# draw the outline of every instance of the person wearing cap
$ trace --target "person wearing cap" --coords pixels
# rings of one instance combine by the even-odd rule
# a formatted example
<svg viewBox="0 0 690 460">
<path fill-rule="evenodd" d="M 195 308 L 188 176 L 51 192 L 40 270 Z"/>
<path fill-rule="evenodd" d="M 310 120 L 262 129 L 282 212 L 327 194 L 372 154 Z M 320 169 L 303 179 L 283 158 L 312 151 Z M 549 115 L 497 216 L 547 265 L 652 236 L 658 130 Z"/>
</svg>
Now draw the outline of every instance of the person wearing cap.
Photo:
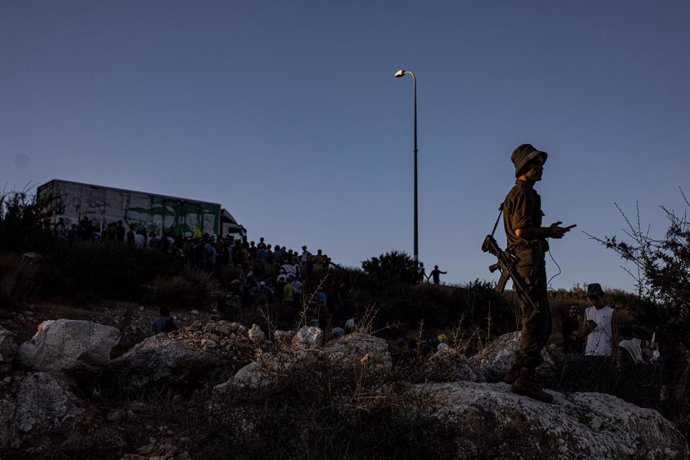
<svg viewBox="0 0 690 460">
<path fill-rule="evenodd" d="M 604 292 L 599 283 L 592 283 L 587 286 L 587 297 L 593 305 L 585 309 L 585 314 L 584 321 L 580 330 L 580 337 L 586 338 L 585 355 L 594 356 L 612 356 L 614 353 L 614 344 L 618 344 L 618 329 L 616 325 L 615 310 L 606 304 L 604 298 Z"/>
<path fill-rule="evenodd" d="M 513 392 L 546 402 L 552 402 L 553 398 L 539 387 L 535 378 L 535 369 L 542 362 L 541 351 L 546 344 L 551 332 L 551 317 L 547 297 L 547 283 L 545 265 L 545 253 L 549 249 L 547 238 L 561 239 L 570 229 L 559 226 L 562 222 L 556 222 L 547 227 L 542 227 L 542 219 L 541 198 L 534 188 L 534 184 L 542 179 L 544 165 L 548 157 L 546 152 L 540 151 L 530 144 L 522 144 L 512 152 L 511 159 L 515 167 L 516 182 L 506 197 L 502 206 L 507 245 L 507 251 L 518 256 L 517 271 L 524 282 L 531 302 L 527 304 L 520 302 L 522 322 L 520 342 L 516 355 L 515 364 L 504 377 L 504 381 L 512 384 L 511 388 Z"/>
</svg>

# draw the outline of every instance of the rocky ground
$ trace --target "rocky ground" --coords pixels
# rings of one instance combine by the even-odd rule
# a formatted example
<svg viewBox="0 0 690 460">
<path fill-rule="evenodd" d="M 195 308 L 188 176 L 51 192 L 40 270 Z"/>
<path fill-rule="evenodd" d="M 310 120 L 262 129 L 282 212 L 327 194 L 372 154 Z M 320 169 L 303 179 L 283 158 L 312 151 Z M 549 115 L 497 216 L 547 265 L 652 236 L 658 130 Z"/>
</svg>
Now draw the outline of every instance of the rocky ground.
<svg viewBox="0 0 690 460">
<path fill-rule="evenodd" d="M 330 437 L 308 456 L 294 446 L 303 433 L 303 425 L 290 426 L 293 416 L 300 416 L 320 436 L 341 426 L 358 429 L 357 420 L 385 402 L 399 425 L 374 425 L 377 434 L 369 442 L 378 443 L 421 415 L 430 419 L 416 429 L 426 429 L 436 423 L 445 425 L 446 458 L 689 458 L 686 438 L 655 410 L 641 408 L 607 393 L 550 391 L 556 402 L 550 405 L 513 394 L 506 383 L 489 383 L 508 368 L 519 338 L 516 332 L 500 337 L 471 359 L 458 350 L 439 351 L 405 371 L 404 381 L 392 361 L 388 342 L 360 331 L 323 343 L 323 330 L 305 326 L 296 331 L 273 331 L 269 337 L 259 326 L 219 318 L 237 302 L 227 298 L 207 308 L 174 313 L 180 330 L 154 336 L 148 330 L 158 311 L 152 307 L 114 302 L 89 309 L 42 303 L 13 312 L 0 306 L 0 420 L 0 459 L 35 459 L 88 458 L 140 460 L 147 459 L 258 458 L 240 450 L 252 449 L 272 458 L 283 458 L 274 442 L 294 451 L 288 458 L 318 458 L 318 451 L 331 445 Z M 544 379 L 561 377 L 567 366 L 547 355 Z M 332 410 L 352 420 L 323 428 L 316 420 Z M 32 341 L 8 353 L 8 335 L 13 335 L 19 345 L 33 337 Z M 272 429 L 262 432 L 279 417 L 282 434 Z M 371 458 L 367 451 L 336 458 Z M 238 403 L 243 398 L 255 401 L 249 410 Z M 349 434 L 338 432 L 338 441 Z M 17 359 L 4 360 L 1 353 Z M 287 416 L 279 411 L 288 408 Z"/>
<path fill-rule="evenodd" d="M 74 458 L 115 458 L 133 459 L 172 458 L 180 460 L 192 458 L 188 451 L 193 443 L 186 434 L 175 427 L 177 418 L 184 419 L 186 410 L 194 410 L 193 403 L 180 393 L 151 395 L 146 402 L 135 400 L 129 401 L 99 394 L 103 389 L 83 381 L 79 388 L 91 394 L 77 394 L 89 403 L 83 406 L 76 423 L 69 428 L 71 434 L 57 433 L 61 437 L 67 436 L 65 452 L 74 452 Z M 123 302 L 104 302 L 93 308 L 45 302 L 26 306 L 20 309 L 8 309 L 0 305 L 0 327 L 12 332 L 18 345 L 30 339 L 36 334 L 39 325 L 45 321 L 63 319 L 82 320 L 114 327 L 123 332 L 119 343 L 112 351 L 112 357 L 123 354 L 134 345 L 153 335 L 149 324 L 159 314 L 156 307 Z M 0 450 L 0 459 L 23 458 L 64 458 L 64 454 L 59 454 L 50 450 L 51 436 L 34 436 L 32 449 Z M 6 408 L 2 406 L 3 396 L 19 394 L 31 371 L 5 365 L 0 371 L 0 412 Z M 216 304 L 188 311 L 172 312 L 178 327 L 182 330 L 194 324 L 205 324 L 218 320 L 219 314 Z M 195 341 L 189 333 L 173 333 L 180 340 Z M 39 387 L 44 388 L 57 383 L 52 380 L 48 383 L 41 380 Z M 168 409 L 174 405 L 177 414 L 170 418 Z M 163 407 L 169 414 L 162 417 L 160 411 Z M 90 453 L 85 457 L 81 456 L 85 451 Z M 0 414 L 0 426 L 4 420 Z"/>
<path fill-rule="evenodd" d="M 45 320 L 66 319 L 85 320 L 118 328 L 123 334 L 121 342 L 123 346 L 132 345 L 147 336 L 152 335 L 150 323 L 159 314 L 156 306 L 148 306 L 132 303 L 111 301 L 89 308 L 67 304 L 60 304 L 48 302 L 29 305 L 20 309 L 4 309 L 0 305 L 0 325 L 15 333 L 19 343 L 29 339 L 36 333 L 38 325 Z M 178 327 L 183 328 L 197 321 L 205 322 L 219 319 L 217 304 L 186 311 L 172 312 Z"/>
</svg>

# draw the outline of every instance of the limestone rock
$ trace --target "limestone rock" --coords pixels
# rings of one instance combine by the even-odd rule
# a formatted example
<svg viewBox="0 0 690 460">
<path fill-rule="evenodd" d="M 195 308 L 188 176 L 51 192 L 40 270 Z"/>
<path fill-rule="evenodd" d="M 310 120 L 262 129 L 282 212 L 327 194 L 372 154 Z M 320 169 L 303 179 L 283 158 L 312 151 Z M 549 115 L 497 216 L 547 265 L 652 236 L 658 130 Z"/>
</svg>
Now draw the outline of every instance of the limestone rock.
<svg viewBox="0 0 690 460">
<path fill-rule="evenodd" d="M 26 342 L 20 346 L 18 356 L 22 363 L 30 369 L 42 371 L 55 371 L 69 373 L 82 373 L 93 374 L 97 373 L 106 366 L 110 360 L 111 349 L 118 344 L 121 336 L 120 331 L 113 327 L 86 321 L 60 319 L 45 321 L 38 326 L 38 330 L 31 340 Z"/>
<path fill-rule="evenodd" d="M 248 336 L 250 340 L 254 343 L 256 343 L 260 344 L 264 342 L 266 338 L 265 334 L 257 324 L 253 324 L 251 328 L 248 332 Z"/>
<path fill-rule="evenodd" d="M 16 410 L 14 418 L 14 425 L 17 430 L 24 432 L 34 431 L 43 432 L 49 432 L 67 424 L 84 413 L 84 409 L 80 407 L 81 401 L 74 395 L 64 375 L 58 373 L 38 372 L 26 377 L 22 383 L 16 401 Z"/>
<path fill-rule="evenodd" d="M 324 353 L 332 354 L 334 359 L 345 361 L 351 361 L 356 360 L 361 362 L 370 360 L 389 369 L 392 367 L 392 359 L 389 352 L 387 343 L 384 339 L 366 334 L 356 332 L 328 342 L 323 349 Z"/>
<path fill-rule="evenodd" d="M 270 352 L 261 354 L 257 360 L 243 367 L 227 382 L 218 385 L 213 389 L 218 392 L 225 391 L 235 386 L 249 387 L 258 389 L 272 384 L 281 378 L 287 376 L 295 366 L 299 363 L 303 364 L 313 362 L 317 357 L 313 350 L 304 350 L 299 349 L 291 351 L 282 351 Z"/>
<path fill-rule="evenodd" d="M 515 353 L 518 349 L 521 334 L 520 330 L 515 332 L 505 334 L 497 338 L 470 359 L 470 363 L 474 368 L 485 376 L 486 380 L 491 381 L 501 380 L 506 372 L 512 367 L 515 362 Z M 541 355 L 544 362 L 537 370 L 538 374 L 543 374 L 547 373 L 554 368 L 554 361 L 546 348 L 543 348 Z"/>
<path fill-rule="evenodd" d="M 118 383 L 120 388 L 124 390 L 131 390 L 138 389 L 151 385 L 177 383 L 187 383 L 211 371 L 222 362 L 213 355 L 206 353 L 192 343 L 166 338 L 164 333 L 148 338 L 136 345 L 126 353 L 112 361 L 108 369 Z"/>
<path fill-rule="evenodd" d="M 423 361 L 420 371 L 421 376 L 424 381 L 431 382 L 451 382 L 460 381 L 481 382 L 485 381 L 483 374 L 475 369 L 465 355 L 456 351 L 455 349 L 447 348 L 436 352 L 427 359 Z"/>
<path fill-rule="evenodd" d="M 217 386 L 213 389 L 219 392 L 225 391 L 235 386 L 248 386 L 252 388 L 261 388 L 269 385 L 290 374 L 297 365 L 308 366 L 316 360 L 326 360 L 333 364 L 333 369 L 338 369 L 342 372 L 347 372 L 349 365 L 354 362 L 382 367 L 389 370 L 392 366 L 392 361 L 387 344 L 383 339 L 365 334 L 355 333 L 330 342 L 322 349 L 304 346 L 304 342 L 311 343 L 308 338 L 318 337 L 323 334 L 320 329 L 314 327 L 306 328 L 302 329 L 302 340 L 298 340 L 299 346 L 286 351 L 277 351 L 260 354 L 258 359 L 242 368 L 228 381 Z M 301 334 L 297 333 L 296 338 Z"/>
<path fill-rule="evenodd" d="M 457 459 L 478 458 L 560 458 L 565 459 L 606 458 L 684 459 L 690 456 L 685 438 L 671 423 L 654 410 L 641 408 L 605 393 L 574 393 L 566 394 L 548 391 L 554 398 L 554 404 L 547 404 L 511 393 L 509 385 L 502 383 L 491 384 L 467 382 L 418 384 L 416 390 L 432 396 L 439 402 L 431 412 L 442 418 L 447 417 L 457 434 Z"/>
<path fill-rule="evenodd" d="M 275 341 L 281 344 L 289 344 L 295 335 L 297 333 L 294 331 L 290 331 L 276 330 L 273 335 Z"/>
<path fill-rule="evenodd" d="M 323 331 L 319 328 L 315 326 L 303 326 L 295 335 L 292 340 L 293 347 L 298 348 L 321 348 L 323 341 Z"/>
</svg>

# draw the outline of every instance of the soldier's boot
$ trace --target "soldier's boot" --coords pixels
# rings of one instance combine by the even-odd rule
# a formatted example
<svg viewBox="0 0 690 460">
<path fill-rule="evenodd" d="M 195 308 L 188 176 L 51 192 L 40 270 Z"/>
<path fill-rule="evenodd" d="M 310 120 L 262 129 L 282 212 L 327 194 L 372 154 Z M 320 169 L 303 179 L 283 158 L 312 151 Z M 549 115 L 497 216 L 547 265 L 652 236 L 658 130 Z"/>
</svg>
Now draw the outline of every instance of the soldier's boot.
<svg viewBox="0 0 690 460">
<path fill-rule="evenodd" d="M 513 384 L 519 378 L 521 370 L 521 366 L 517 363 L 512 366 L 510 370 L 507 371 L 503 378 L 503 382 L 510 384 Z"/>
<path fill-rule="evenodd" d="M 553 403 L 553 397 L 541 389 L 537 384 L 535 378 L 535 370 L 530 368 L 522 367 L 521 369 L 519 378 L 512 384 L 511 388 L 514 393 L 526 396 L 548 403 Z"/>
</svg>

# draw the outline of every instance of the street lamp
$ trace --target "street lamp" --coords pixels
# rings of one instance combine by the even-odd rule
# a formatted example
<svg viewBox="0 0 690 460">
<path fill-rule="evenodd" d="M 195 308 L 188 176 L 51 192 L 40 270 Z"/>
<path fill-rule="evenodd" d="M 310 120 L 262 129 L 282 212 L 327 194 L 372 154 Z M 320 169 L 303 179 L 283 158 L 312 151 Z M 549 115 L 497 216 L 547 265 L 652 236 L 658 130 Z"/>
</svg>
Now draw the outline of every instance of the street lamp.
<svg viewBox="0 0 690 460">
<path fill-rule="evenodd" d="M 418 261 L 418 201 L 417 158 L 418 154 L 417 139 L 417 82 L 415 74 L 411 71 L 401 69 L 394 73 L 394 78 L 400 78 L 408 74 L 412 76 L 414 93 L 414 104 L 413 108 L 414 114 L 414 123 L 413 127 L 414 135 L 414 255 L 413 253 L 415 265 Z"/>
</svg>

